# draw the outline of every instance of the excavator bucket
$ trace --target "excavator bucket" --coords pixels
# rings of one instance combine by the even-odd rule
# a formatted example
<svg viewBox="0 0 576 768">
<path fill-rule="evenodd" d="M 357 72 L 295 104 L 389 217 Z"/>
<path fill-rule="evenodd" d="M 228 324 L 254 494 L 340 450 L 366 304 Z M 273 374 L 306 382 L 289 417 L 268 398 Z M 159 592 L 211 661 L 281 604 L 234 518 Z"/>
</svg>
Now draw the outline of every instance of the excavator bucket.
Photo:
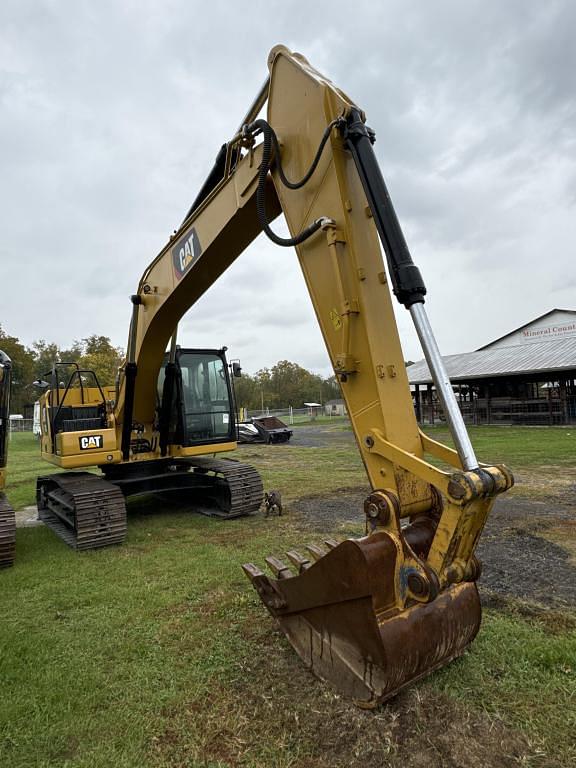
<svg viewBox="0 0 576 768">
<path fill-rule="evenodd" d="M 287 562 L 271 557 L 266 559 L 274 578 L 269 577 L 252 564 L 245 564 L 243 568 L 265 605 L 308 668 L 318 677 L 328 682 L 361 707 L 372 708 L 392 697 L 407 684 L 417 680 L 462 654 L 477 634 L 482 613 L 475 583 L 462 583 L 445 589 L 429 602 L 408 601 L 404 609 L 398 610 L 398 590 L 402 591 L 411 578 L 420 579 L 420 574 L 409 566 L 398 571 L 398 544 L 387 534 L 382 532 L 357 540 L 346 540 L 339 544 L 331 539 L 324 542 L 324 547 L 309 544 L 307 556 L 295 551 L 286 553 Z"/>
</svg>

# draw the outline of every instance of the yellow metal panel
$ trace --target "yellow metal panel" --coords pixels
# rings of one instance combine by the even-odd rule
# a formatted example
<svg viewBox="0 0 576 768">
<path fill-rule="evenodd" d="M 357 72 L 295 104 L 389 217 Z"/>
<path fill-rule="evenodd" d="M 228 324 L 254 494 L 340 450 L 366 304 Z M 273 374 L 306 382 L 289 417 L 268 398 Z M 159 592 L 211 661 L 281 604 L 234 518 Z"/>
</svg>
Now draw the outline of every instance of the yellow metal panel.
<svg viewBox="0 0 576 768">
<path fill-rule="evenodd" d="M 170 447 L 170 456 L 177 458 L 178 457 L 187 457 L 205 455 L 235 450 L 237 447 L 237 442 L 226 442 L 226 443 L 210 445 L 200 445 L 191 447 L 173 446 Z"/>
<path fill-rule="evenodd" d="M 99 452 L 112 452 L 117 450 L 116 432 L 113 428 L 102 429 L 74 432 L 63 432 L 56 435 L 56 450 L 58 454 L 68 456 L 76 455 L 89 457 L 94 456 Z M 93 461 L 91 463 L 97 463 Z"/>
<path fill-rule="evenodd" d="M 43 458 L 47 461 L 55 465 L 64 469 L 74 469 L 118 463 L 122 460 L 121 452 L 116 450 L 108 452 L 103 452 L 87 453 L 87 455 L 73 454 L 64 456 L 52 454 L 44 454 Z"/>
</svg>

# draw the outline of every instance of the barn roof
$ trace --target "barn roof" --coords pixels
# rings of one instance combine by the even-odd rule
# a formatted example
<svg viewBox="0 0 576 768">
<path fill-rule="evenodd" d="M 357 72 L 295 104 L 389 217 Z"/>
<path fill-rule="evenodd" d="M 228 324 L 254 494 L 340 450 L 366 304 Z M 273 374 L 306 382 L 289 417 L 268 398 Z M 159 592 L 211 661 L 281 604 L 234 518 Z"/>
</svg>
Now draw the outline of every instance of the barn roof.
<svg viewBox="0 0 576 768">
<path fill-rule="evenodd" d="M 479 348 L 478 351 L 484 350 L 502 341 L 520 331 L 547 317 L 551 316 L 557 313 L 568 314 L 572 314 L 576 316 L 576 310 L 555 308 L 543 314 L 520 326 L 519 327 L 508 332 L 499 338 L 495 339 Z"/>
<path fill-rule="evenodd" d="M 454 382 L 526 374 L 541 374 L 548 372 L 576 371 L 576 337 L 572 337 L 505 347 L 486 348 L 473 352 L 447 356 L 443 358 L 450 379 Z M 424 384 L 433 383 L 425 359 L 408 366 L 407 371 L 410 384 Z"/>
</svg>

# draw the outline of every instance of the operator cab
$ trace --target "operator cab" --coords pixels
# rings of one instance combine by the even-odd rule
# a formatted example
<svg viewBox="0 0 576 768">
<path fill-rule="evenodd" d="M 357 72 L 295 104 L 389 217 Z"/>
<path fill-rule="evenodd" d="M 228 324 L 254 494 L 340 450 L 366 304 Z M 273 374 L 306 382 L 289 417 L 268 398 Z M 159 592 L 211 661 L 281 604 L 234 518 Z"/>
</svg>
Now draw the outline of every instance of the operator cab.
<svg viewBox="0 0 576 768">
<path fill-rule="evenodd" d="M 185 447 L 235 441 L 236 437 L 233 393 L 224 349 L 218 350 L 200 350 L 176 348 L 175 360 L 172 364 L 166 354 L 158 379 L 159 414 L 160 432 L 166 434 L 166 443 Z"/>
</svg>

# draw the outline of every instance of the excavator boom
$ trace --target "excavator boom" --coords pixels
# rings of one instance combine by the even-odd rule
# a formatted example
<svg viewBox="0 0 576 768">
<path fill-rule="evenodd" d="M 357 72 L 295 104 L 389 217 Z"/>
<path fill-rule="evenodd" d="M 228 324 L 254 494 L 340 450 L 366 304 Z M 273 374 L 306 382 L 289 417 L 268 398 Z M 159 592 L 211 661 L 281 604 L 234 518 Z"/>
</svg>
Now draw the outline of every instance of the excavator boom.
<svg viewBox="0 0 576 768">
<path fill-rule="evenodd" d="M 425 285 L 406 244 L 373 150 L 374 136 L 358 106 L 300 56 L 279 45 L 271 51 L 267 120 L 256 120 L 244 128 L 244 136 L 264 134 L 263 162 L 260 177 L 262 191 L 266 173 L 270 174 L 291 233 L 288 239 L 277 238 L 268 225 L 264 196 L 257 200 L 260 223 L 270 237 L 281 245 L 294 245 L 334 369 L 340 383 L 356 439 L 373 490 L 365 502 L 366 538 L 306 546 L 307 553 L 288 551 L 286 559 L 266 558 L 272 578 L 250 563 L 244 566 L 245 573 L 299 655 L 318 676 L 328 680 L 363 706 L 373 706 L 395 694 L 401 688 L 461 654 L 479 630 L 481 611 L 475 582 L 481 569 L 473 551 L 495 497 L 513 484 L 507 468 L 478 465 L 424 310 Z M 457 451 L 436 443 L 418 429 L 388 285 L 413 317 Z M 427 460 L 431 455 L 452 467 L 446 472 Z M 385 268 L 380 243 L 388 263 Z"/>
</svg>

